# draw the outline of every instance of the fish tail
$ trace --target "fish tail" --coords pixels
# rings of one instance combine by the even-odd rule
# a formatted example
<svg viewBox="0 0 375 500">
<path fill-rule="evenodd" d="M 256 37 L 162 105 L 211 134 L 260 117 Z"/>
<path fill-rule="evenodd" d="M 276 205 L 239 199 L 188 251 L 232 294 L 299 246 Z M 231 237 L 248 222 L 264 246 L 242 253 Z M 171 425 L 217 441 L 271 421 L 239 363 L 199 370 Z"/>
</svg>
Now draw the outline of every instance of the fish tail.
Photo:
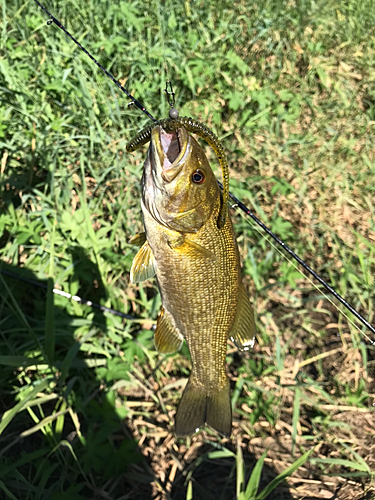
<svg viewBox="0 0 375 500">
<path fill-rule="evenodd" d="M 231 433 L 232 418 L 229 379 L 223 387 L 213 391 L 209 391 L 200 383 L 194 378 L 190 378 L 181 398 L 177 411 L 175 421 L 175 431 L 177 436 L 183 436 L 191 434 L 195 432 L 206 423 L 223 435 L 229 437 Z"/>
<path fill-rule="evenodd" d="M 224 386 L 213 392 L 208 395 L 206 409 L 206 422 L 220 433 L 226 437 L 230 437 L 232 424 L 232 420 L 231 399 L 229 379 L 226 379 L 226 382 Z"/>
</svg>

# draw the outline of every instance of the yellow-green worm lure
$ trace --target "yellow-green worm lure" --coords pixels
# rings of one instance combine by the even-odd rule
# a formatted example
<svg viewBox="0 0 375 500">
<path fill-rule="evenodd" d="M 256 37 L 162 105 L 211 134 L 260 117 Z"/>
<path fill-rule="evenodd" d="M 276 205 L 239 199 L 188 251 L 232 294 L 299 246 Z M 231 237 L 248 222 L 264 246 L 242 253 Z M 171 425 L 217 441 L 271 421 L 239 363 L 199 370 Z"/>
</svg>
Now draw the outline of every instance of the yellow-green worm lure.
<svg viewBox="0 0 375 500">
<path fill-rule="evenodd" d="M 227 206 L 229 199 L 229 169 L 226 154 L 224 148 L 216 135 L 204 124 L 189 117 L 178 117 L 178 111 L 173 107 L 169 113 L 169 118 L 164 119 L 157 121 L 153 124 L 141 130 L 126 146 L 126 151 L 130 152 L 134 151 L 143 145 L 149 142 L 151 138 L 151 133 L 154 127 L 159 125 L 168 132 L 174 131 L 178 128 L 183 127 L 189 132 L 196 134 L 205 140 L 214 150 L 221 166 L 223 178 L 223 185 L 222 204 L 217 225 L 220 229 L 224 227 L 228 211 Z"/>
</svg>

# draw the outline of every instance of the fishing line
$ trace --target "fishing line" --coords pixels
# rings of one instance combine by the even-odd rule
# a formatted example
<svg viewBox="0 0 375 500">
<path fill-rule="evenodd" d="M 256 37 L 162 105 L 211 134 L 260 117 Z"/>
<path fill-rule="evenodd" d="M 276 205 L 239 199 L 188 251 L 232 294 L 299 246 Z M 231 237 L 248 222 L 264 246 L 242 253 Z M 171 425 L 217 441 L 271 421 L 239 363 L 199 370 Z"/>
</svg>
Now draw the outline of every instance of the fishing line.
<svg viewBox="0 0 375 500">
<path fill-rule="evenodd" d="M 211 135 L 216 139 L 213 133 L 202 124 L 186 117 L 180 118 L 172 116 L 174 108 L 171 108 L 169 119 L 159 121 L 155 119 L 137 99 L 136 99 L 88 52 L 69 32 L 38 0 L 34 0 L 41 9 L 46 12 L 50 18 L 47 22 L 48 26 L 53 23 L 57 25 L 117 86 L 124 93 L 131 99 L 134 104 L 154 122 L 166 126 L 171 126 L 171 121 L 177 125 L 178 121 L 190 131 L 196 133 L 205 139 L 214 149 L 219 158 L 219 161 L 222 165 L 221 153 L 224 155 L 224 163 L 226 159 L 225 153 L 221 151 L 222 146 L 217 144 L 212 138 Z M 310 274 L 316 279 L 343 305 L 364 325 L 375 335 L 375 328 L 340 295 L 322 278 L 297 255 L 260 220 L 239 200 L 229 192 L 228 185 L 228 176 L 222 164 L 224 176 L 224 186 L 218 181 L 219 185 L 223 190 L 223 202 L 229 196 L 246 215 L 251 217 L 256 223 L 259 226 L 288 253 Z M 147 141 L 150 134 L 150 127 L 146 127 L 129 146 L 135 145 L 137 147 Z M 168 96 L 173 95 L 173 103 L 174 101 L 174 95 L 170 82 L 167 82 L 165 91 Z M 338 310 L 351 322 L 356 326 L 334 303 L 327 297 Z M 97 304 L 93 305 L 92 301 L 85 301 L 91 303 L 94 307 L 105 308 Z M 122 314 L 115 310 L 114 314 L 123 315 Z M 75 296 L 67 295 L 74 300 Z M 114 311 L 107 308 L 102 310 Z M 168 88 L 168 83 L 170 84 L 170 88 Z M 225 202 L 223 208 L 227 205 Z"/>
<path fill-rule="evenodd" d="M 149 321 L 138 318 L 107 307 L 85 299 L 78 296 L 70 294 L 56 288 L 53 288 L 53 293 L 60 296 L 70 299 L 76 302 L 96 308 L 103 312 L 106 312 L 123 318 L 129 320 L 140 322 L 145 321 Z M 48 286 L 44 283 L 24 277 L 10 271 L 0 269 L 0 273 L 4 275 L 8 276 L 33 285 L 39 288 L 48 289 Z"/>
<path fill-rule="evenodd" d="M 132 101 L 136 107 L 137 107 L 152 120 L 157 123 L 157 121 L 138 100 L 129 93 L 129 91 L 124 88 L 119 81 L 115 79 L 113 75 L 102 66 L 76 39 L 44 6 L 37 0 L 34 0 L 39 7 L 47 13 L 50 18 L 47 22 L 48 25 L 55 24 L 82 50 L 109 78 L 116 84 L 118 88 L 128 96 Z"/>
<path fill-rule="evenodd" d="M 316 279 L 342 304 L 363 324 L 373 333 L 375 334 L 375 328 L 339 294 L 322 278 L 277 236 L 240 201 L 233 195 L 229 193 L 230 198 L 235 202 L 235 206 L 238 206 L 245 214 L 253 219 L 256 223 L 259 226 L 288 253 L 309 273 Z M 303 274 L 294 262 L 293 262 L 285 255 L 281 251 L 270 239 L 264 236 L 258 227 L 257 228 L 254 224 L 253 227 L 290 263 L 305 277 L 306 277 L 313 286 L 318 289 L 317 287 L 309 277 Z M 324 297 L 332 303 L 337 310 L 367 338 L 372 345 L 375 345 L 375 341 L 372 340 L 363 332 L 359 328 L 328 296 L 323 292 Z M 218 181 L 220 188 L 222 184 Z"/>
</svg>

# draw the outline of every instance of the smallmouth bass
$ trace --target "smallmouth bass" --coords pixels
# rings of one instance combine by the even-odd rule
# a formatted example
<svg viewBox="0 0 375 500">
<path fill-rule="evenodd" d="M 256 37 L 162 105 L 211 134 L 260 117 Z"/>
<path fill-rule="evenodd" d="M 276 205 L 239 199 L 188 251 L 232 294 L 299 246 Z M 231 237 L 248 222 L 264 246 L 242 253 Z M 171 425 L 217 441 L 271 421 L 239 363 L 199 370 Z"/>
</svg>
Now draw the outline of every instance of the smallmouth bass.
<svg viewBox="0 0 375 500">
<path fill-rule="evenodd" d="M 130 279 L 134 283 L 156 276 L 162 300 L 162 308 L 158 318 L 155 334 L 155 346 L 159 353 L 171 353 L 181 349 L 183 338 L 187 340 L 192 362 L 192 371 L 177 410 L 175 422 L 175 435 L 182 436 L 195 432 L 206 423 L 225 436 L 230 436 L 232 423 L 230 388 L 225 362 L 228 336 L 241 349 L 246 349 L 252 342 L 255 329 L 252 307 L 242 284 L 238 249 L 230 218 L 228 213 L 223 228 L 218 228 L 218 221 L 222 200 L 217 182 L 203 150 L 192 136 L 182 127 L 168 134 L 159 124 L 152 130 L 150 143 L 142 177 L 142 198 L 141 202 L 145 232 L 132 238 L 131 242 L 142 245 L 133 262 Z"/>
</svg>

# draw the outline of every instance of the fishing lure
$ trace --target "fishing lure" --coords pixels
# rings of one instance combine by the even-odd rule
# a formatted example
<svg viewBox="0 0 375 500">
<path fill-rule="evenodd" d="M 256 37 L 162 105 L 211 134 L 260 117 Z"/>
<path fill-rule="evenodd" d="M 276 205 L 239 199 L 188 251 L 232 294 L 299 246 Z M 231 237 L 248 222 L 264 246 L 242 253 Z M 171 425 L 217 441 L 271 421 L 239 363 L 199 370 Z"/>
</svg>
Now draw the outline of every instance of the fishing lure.
<svg viewBox="0 0 375 500">
<path fill-rule="evenodd" d="M 219 213 L 218 226 L 220 229 L 224 227 L 227 215 L 227 206 L 229 199 L 229 171 L 226 154 L 224 148 L 215 134 L 204 124 L 189 117 L 178 117 L 178 111 L 172 107 L 169 113 L 169 118 L 160 120 L 153 124 L 148 126 L 139 132 L 126 146 L 126 151 L 130 152 L 134 151 L 146 143 L 150 142 L 152 130 L 159 124 L 166 132 L 173 132 L 178 128 L 183 127 L 189 132 L 194 133 L 202 138 L 214 149 L 222 169 L 223 179 L 223 187 L 221 208 Z"/>
<path fill-rule="evenodd" d="M 205 140 L 214 150 L 221 166 L 223 178 L 222 193 L 222 202 L 218 222 L 219 229 L 224 227 L 227 215 L 227 206 L 229 199 L 229 169 L 227 161 L 227 157 L 224 148 L 216 135 L 204 124 L 190 117 L 179 117 L 179 113 L 175 106 L 175 94 L 173 90 L 171 82 L 167 79 L 165 91 L 167 95 L 168 102 L 171 107 L 169 114 L 169 118 L 156 121 L 153 125 L 149 125 L 143 129 L 126 145 L 126 152 L 133 152 L 150 141 L 152 132 L 155 126 L 159 125 L 168 133 L 176 131 L 179 128 L 183 127 L 189 132 L 196 134 Z"/>
</svg>

